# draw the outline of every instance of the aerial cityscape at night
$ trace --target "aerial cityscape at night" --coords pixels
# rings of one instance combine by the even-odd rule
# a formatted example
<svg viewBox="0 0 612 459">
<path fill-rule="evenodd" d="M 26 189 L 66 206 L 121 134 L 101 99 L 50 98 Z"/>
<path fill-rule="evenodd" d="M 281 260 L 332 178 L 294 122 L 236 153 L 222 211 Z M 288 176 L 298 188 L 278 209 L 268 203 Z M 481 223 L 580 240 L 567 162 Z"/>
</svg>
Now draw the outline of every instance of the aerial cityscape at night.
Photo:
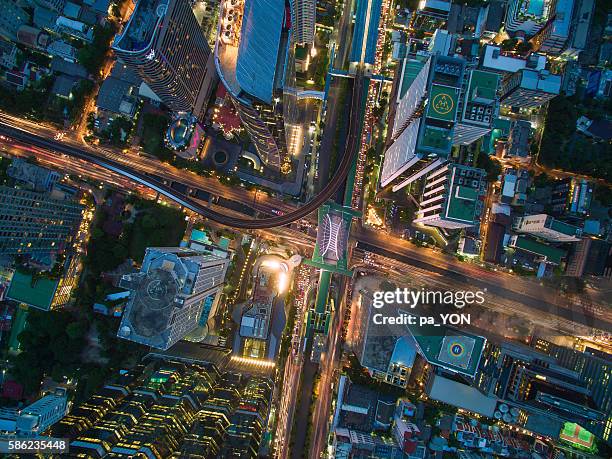
<svg viewBox="0 0 612 459">
<path fill-rule="evenodd" d="M 32 457 L 170 459 L 495 459 L 612 459 L 612 4 L 606 0 L 0 0 L 0 457 Z"/>
</svg>

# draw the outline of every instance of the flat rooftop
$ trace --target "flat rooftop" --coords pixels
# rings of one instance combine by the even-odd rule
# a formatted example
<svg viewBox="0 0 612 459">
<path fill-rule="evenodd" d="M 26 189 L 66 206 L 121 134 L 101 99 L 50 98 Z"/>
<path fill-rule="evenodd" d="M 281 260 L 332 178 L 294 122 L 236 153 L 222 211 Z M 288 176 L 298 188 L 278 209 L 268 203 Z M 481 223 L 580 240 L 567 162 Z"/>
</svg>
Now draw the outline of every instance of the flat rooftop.
<svg viewBox="0 0 612 459">
<path fill-rule="evenodd" d="M 566 252 L 563 250 L 537 241 L 527 236 L 517 236 L 514 242 L 514 247 L 538 255 L 546 257 L 547 261 L 559 265 L 562 259 L 566 256 Z"/>
<path fill-rule="evenodd" d="M 486 340 L 485 338 L 462 331 L 439 325 L 420 325 L 406 325 L 416 343 L 420 354 L 431 364 L 473 377 L 475 375 Z"/>
<path fill-rule="evenodd" d="M 7 298 L 44 310 L 49 310 L 60 280 L 54 279 L 50 279 L 45 277 L 33 278 L 32 274 L 23 273 L 19 271 L 15 271 L 8 291 L 6 295 Z"/>
</svg>

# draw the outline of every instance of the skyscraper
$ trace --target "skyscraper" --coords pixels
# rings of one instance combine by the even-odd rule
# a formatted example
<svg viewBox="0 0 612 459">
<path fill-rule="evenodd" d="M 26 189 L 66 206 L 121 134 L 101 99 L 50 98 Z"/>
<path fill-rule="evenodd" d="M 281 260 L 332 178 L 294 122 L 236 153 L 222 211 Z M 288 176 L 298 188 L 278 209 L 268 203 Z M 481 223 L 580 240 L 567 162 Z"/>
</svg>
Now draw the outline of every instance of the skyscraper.
<svg viewBox="0 0 612 459">
<path fill-rule="evenodd" d="M 509 0 L 505 23 L 505 27 L 507 31 L 518 36 L 526 37 L 531 37 L 540 31 L 554 16 L 557 0 L 545 0 L 541 1 L 523 0 Z"/>
<path fill-rule="evenodd" d="M 396 97 L 395 106 L 390 109 L 391 116 L 389 122 L 392 126 L 388 138 L 381 176 L 381 186 L 395 192 L 426 176 L 449 161 L 452 145 L 469 145 L 491 131 L 493 123 L 499 112 L 499 98 L 498 94 L 499 76 L 493 72 L 467 68 L 467 63 L 463 58 L 449 57 L 436 51 L 434 54 L 404 60 L 397 74 L 394 85 Z M 445 34 L 435 34 L 431 52 L 438 49 L 450 49 L 445 45 Z"/>
<path fill-rule="evenodd" d="M 176 112 L 189 112 L 201 119 L 205 113 L 207 102 L 209 100 L 216 77 L 212 54 L 206 39 L 187 0 L 139 0 L 128 22 L 121 34 L 117 36 L 112 47 L 117 56 L 143 79 L 143 80 L 170 109 Z"/>
<path fill-rule="evenodd" d="M 555 75 L 545 70 L 538 71 L 529 69 L 523 69 L 504 79 L 501 85 L 501 104 L 506 106 L 520 108 L 534 108 L 542 105 L 560 94 L 562 77 L 559 75 Z"/>
<path fill-rule="evenodd" d="M 499 75 L 492 72 L 480 70 L 472 70 L 468 72 L 467 83 L 467 87 L 463 95 L 462 106 L 458 115 L 458 122 L 454 131 L 453 144 L 468 145 L 482 137 L 491 131 L 492 126 L 494 119 L 499 115 L 499 98 L 497 93 L 499 82 Z"/>
<path fill-rule="evenodd" d="M 119 285 L 132 291 L 118 331 L 119 337 L 164 350 L 169 348 L 197 326 L 206 299 L 222 288 L 229 260 L 188 248 L 147 248 L 140 273 L 123 276 Z"/>
<path fill-rule="evenodd" d="M 424 60 L 406 59 L 399 75 L 399 80 L 396 84 L 397 89 L 397 99 L 390 144 L 386 151 L 381 176 L 381 187 L 391 186 L 392 190 L 396 191 L 426 175 L 446 162 L 451 151 L 460 98 L 462 91 L 466 62 L 462 59 L 438 55 L 432 55 Z"/>
<path fill-rule="evenodd" d="M 62 253 L 73 240 L 82 218 L 83 210 L 82 205 L 70 199 L 58 199 L 45 192 L 37 192 L 4 186 L 0 186 L 0 255 L 23 255 L 46 258 L 55 253 Z"/>
<path fill-rule="evenodd" d="M 272 170 L 279 171 L 287 155 L 287 148 L 285 132 L 285 122 L 290 120 L 292 111 L 291 98 L 284 94 L 286 79 L 292 73 L 288 61 L 288 51 L 290 18 L 283 0 L 238 0 L 232 3 L 224 2 L 221 7 L 219 35 L 215 50 L 215 63 L 222 82 L 231 96 L 240 118 L 252 141 L 262 162 Z"/>
<path fill-rule="evenodd" d="M 478 223 L 484 206 L 483 199 L 486 193 L 485 170 L 454 164 L 447 164 L 432 172 L 427 176 L 420 203 L 420 209 L 414 222 L 432 226 L 454 229 L 471 227 Z"/>
<path fill-rule="evenodd" d="M 316 7 L 316 0 L 291 0 L 292 16 L 292 32 L 294 41 L 299 44 L 310 44 L 314 43 L 315 31 Z"/>
</svg>

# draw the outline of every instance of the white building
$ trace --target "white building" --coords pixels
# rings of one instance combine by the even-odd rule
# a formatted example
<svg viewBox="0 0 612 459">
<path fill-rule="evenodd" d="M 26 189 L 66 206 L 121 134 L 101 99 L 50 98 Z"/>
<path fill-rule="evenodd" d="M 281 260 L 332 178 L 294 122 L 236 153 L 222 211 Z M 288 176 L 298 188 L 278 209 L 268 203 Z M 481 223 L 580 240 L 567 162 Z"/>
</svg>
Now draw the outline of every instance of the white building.
<svg viewBox="0 0 612 459">
<path fill-rule="evenodd" d="M 204 304 L 207 298 L 216 294 L 222 288 L 229 261 L 225 258 L 189 248 L 147 248 L 140 272 L 123 276 L 120 282 L 121 287 L 131 290 L 130 299 L 122 318 L 118 333 L 119 337 L 160 349 L 165 350 L 183 338 L 197 326 L 202 314 Z"/>
<path fill-rule="evenodd" d="M 479 222 L 483 207 L 482 199 L 486 191 L 484 178 L 485 174 L 484 170 L 456 164 L 447 164 L 432 172 L 427 177 L 420 204 L 418 215 L 414 222 L 426 225 L 454 229 L 465 228 L 474 226 Z"/>
<path fill-rule="evenodd" d="M 292 16 L 292 31 L 295 42 L 299 44 L 310 44 L 314 43 L 315 31 L 316 9 L 316 0 L 291 0 Z"/>
<path fill-rule="evenodd" d="M 529 215 L 517 218 L 513 224 L 515 231 L 529 234 L 554 242 L 573 242 L 581 240 L 582 230 L 574 226 L 557 220 L 546 214 L 537 214 L 535 215 Z"/>
</svg>

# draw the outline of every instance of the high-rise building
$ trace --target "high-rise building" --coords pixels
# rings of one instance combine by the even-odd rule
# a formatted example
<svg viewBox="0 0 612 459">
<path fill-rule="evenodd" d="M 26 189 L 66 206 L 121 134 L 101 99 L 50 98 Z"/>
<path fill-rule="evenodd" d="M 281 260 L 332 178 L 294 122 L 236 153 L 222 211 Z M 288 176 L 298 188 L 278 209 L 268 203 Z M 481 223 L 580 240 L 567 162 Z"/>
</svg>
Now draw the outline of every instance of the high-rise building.
<svg viewBox="0 0 612 459">
<path fill-rule="evenodd" d="M 292 32 L 294 41 L 299 44 L 310 44 L 314 43 L 315 31 L 316 9 L 316 0 L 291 0 L 292 16 Z"/>
<path fill-rule="evenodd" d="M 77 406 L 54 427 L 53 434 L 70 440 L 70 453 L 90 457 L 121 456 L 158 458 L 167 457 L 194 458 L 225 457 L 256 458 L 268 418 L 273 385 L 270 379 L 222 372 L 212 364 L 195 362 L 183 363 L 174 360 L 154 358 L 119 378 L 117 382 L 107 384 L 88 400 Z"/>
<path fill-rule="evenodd" d="M 499 113 L 499 98 L 497 93 L 499 81 L 499 77 L 496 73 L 479 70 L 472 70 L 468 73 L 467 84 L 467 88 L 462 99 L 462 106 L 459 112 L 457 124 L 454 131 L 453 144 L 468 145 L 482 137 L 491 131 L 493 122 Z"/>
<path fill-rule="evenodd" d="M 263 163 L 274 171 L 279 171 L 287 158 L 287 145 L 285 133 L 285 122 L 290 122 L 292 110 L 291 98 L 284 94 L 284 89 L 292 71 L 288 63 L 288 51 L 290 18 L 283 0 L 238 0 L 234 2 L 224 2 L 221 7 L 220 18 L 220 32 L 215 49 L 215 62 L 220 78 L 230 94 L 241 120 Z"/>
<path fill-rule="evenodd" d="M 535 50 L 546 52 L 548 54 L 558 54 L 562 52 L 566 46 L 572 25 L 572 21 L 574 5 L 574 0 L 557 0 L 555 4 L 555 10 L 552 16 L 554 19 L 548 21 L 545 25 L 530 41 Z"/>
<path fill-rule="evenodd" d="M 16 158 L 11 161 L 11 165 L 7 169 L 7 174 L 16 181 L 25 185 L 29 188 L 41 192 L 50 192 L 62 176 L 58 173 L 28 162 L 22 158 Z"/>
<path fill-rule="evenodd" d="M 538 350 L 553 357 L 559 365 L 579 374 L 585 382 L 594 403 L 606 416 L 602 422 L 587 422 L 582 426 L 612 446 L 612 356 L 603 352 L 588 348 L 582 351 L 560 346 L 542 339 L 534 340 L 533 346 Z"/>
<path fill-rule="evenodd" d="M 513 226 L 517 232 L 530 234 L 553 242 L 575 242 L 580 240 L 582 233 L 581 229 L 572 225 L 557 220 L 546 214 L 538 214 L 534 215 L 528 215 L 515 219 Z"/>
<path fill-rule="evenodd" d="M 374 308 L 372 294 L 366 291 L 361 291 L 355 310 L 351 317 L 351 332 L 347 337 L 348 342 L 360 363 L 376 379 L 403 388 L 407 387 L 412 368 L 416 357 L 416 350 L 405 335 L 406 331 L 400 326 L 386 325 L 375 325 L 373 316 L 380 313 L 380 309 Z"/>
<path fill-rule="evenodd" d="M 164 350 L 169 348 L 196 327 L 200 319 L 206 299 L 217 292 L 223 284 L 229 260 L 188 248 L 147 248 L 140 273 L 125 275 L 120 282 L 121 287 L 131 290 L 130 299 L 123 315 L 118 333 L 119 337 Z"/>
<path fill-rule="evenodd" d="M 478 223 L 484 206 L 483 199 L 486 192 L 486 183 L 485 178 L 486 174 L 484 170 L 456 164 L 447 164 L 428 174 L 426 179 L 420 203 L 420 209 L 414 222 L 426 225 L 454 229 L 471 227 Z"/>
<path fill-rule="evenodd" d="M 562 77 L 559 75 L 555 75 L 545 70 L 537 71 L 529 69 L 523 69 L 515 73 L 504 79 L 501 86 L 501 104 L 506 106 L 520 108 L 534 108 L 542 105 L 560 94 Z"/>
<path fill-rule="evenodd" d="M 81 221 L 83 213 L 83 206 L 71 199 L 61 199 L 53 197 L 48 193 L 43 193 L 4 186 L 0 186 L 0 255 L 24 255 L 36 258 L 47 258 L 53 254 L 61 253 L 68 248 L 72 242 Z"/>
<path fill-rule="evenodd" d="M 30 15 L 14 0 L 0 0 L 0 8 L 2 12 L 0 16 L 0 36 L 10 41 L 17 41 L 17 33 L 20 27 L 29 23 L 30 19 Z"/>
<path fill-rule="evenodd" d="M 531 37 L 538 33 L 546 24 L 554 18 L 555 11 L 557 0 L 545 0 L 541 1 L 523 0 L 510 0 L 506 14 L 505 29 L 516 37 Z"/>
<path fill-rule="evenodd" d="M 192 10 L 190 2 L 186 0 L 139 0 L 127 24 L 116 38 L 112 47 L 118 58 L 134 71 L 170 109 L 176 112 L 189 112 L 198 118 L 202 119 L 216 79 L 216 74 L 211 50 Z"/>
<path fill-rule="evenodd" d="M 502 344 L 488 343 L 482 356 L 479 370 L 474 379 L 473 385 L 485 394 L 496 397 L 501 401 L 521 411 L 517 420 L 529 430 L 552 437 L 558 434 L 564 422 L 569 421 L 584 425 L 592 423 L 599 424 L 605 417 L 605 407 L 595 402 L 594 397 L 595 393 L 580 372 L 560 365 L 558 360 L 526 346 L 506 342 Z"/>
<path fill-rule="evenodd" d="M 399 80 L 396 84 L 397 90 L 397 98 L 390 142 L 386 152 L 381 175 L 381 187 L 390 187 L 396 191 L 421 178 L 447 161 L 451 150 L 466 64 L 464 60 L 440 55 L 429 56 L 425 61 L 414 59 L 406 59 L 399 74 Z"/>
</svg>

